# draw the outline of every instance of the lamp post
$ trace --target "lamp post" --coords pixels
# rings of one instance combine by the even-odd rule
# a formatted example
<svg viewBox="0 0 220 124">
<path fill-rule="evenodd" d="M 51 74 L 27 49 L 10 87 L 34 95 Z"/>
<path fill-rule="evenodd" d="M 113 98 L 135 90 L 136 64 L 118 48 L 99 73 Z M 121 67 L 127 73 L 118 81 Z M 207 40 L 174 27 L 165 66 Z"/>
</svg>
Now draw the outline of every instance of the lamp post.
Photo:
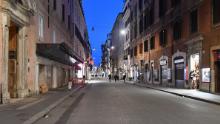
<svg viewBox="0 0 220 124">
<path fill-rule="evenodd" d="M 111 62 L 112 64 L 111 59 L 112 61 L 111 56 L 111 51 L 115 49 L 115 48 L 116 47 L 112 46 L 108 48 L 107 49 L 109 53 L 109 63 L 108 61 L 109 74 L 111 74 L 112 73 L 111 68 Z"/>
<path fill-rule="evenodd" d="M 128 53 L 124 50 L 127 50 L 127 48 L 125 49 L 126 38 L 125 40 L 124 38 L 125 38 L 127 34 L 127 30 L 125 29 L 121 29 L 120 32 L 121 37 L 123 37 L 123 46 L 124 52 L 123 57 L 123 70 L 125 73 L 125 74 L 129 71 L 127 70 L 128 68 L 128 59 L 127 61 L 127 65 L 125 62 L 125 55 L 128 55 L 125 53 Z"/>
</svg>

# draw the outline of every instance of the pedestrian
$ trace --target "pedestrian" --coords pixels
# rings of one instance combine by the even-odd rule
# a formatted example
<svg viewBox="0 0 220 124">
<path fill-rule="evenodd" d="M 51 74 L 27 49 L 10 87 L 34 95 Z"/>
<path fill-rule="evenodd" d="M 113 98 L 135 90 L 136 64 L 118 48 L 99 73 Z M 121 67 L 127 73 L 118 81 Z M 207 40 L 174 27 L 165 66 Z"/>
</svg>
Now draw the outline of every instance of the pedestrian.
<svg viewBox="0 0 220 124">
<path fill-rule="evenodd" d="M 69 79 L 68 86 L 68 90 L 71 90 L 72 88 L 72 79 Z"/>
<path fill-rule="evenodd" d="M 124 84 L 126 79 L 126 74 L 124 74 L 123 76 Z"/>
<path fill-rule="evenodd" d="M 109 81 L 110 83 L 111 81 L 111 74 L 108 75 Z"/>
<path fill-rule="evenodd" d="M 116 83 L 118 76 L 115 74 L 114 77 Z"/>
</svg>

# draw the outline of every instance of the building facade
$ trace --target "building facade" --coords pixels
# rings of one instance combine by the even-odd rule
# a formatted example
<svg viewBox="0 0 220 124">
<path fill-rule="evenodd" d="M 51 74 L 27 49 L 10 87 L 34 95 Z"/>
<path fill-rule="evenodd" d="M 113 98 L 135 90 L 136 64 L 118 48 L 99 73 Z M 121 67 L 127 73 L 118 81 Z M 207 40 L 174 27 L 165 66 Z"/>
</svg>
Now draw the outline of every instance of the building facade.
<svg viewBox="0 0 220 124">
<path fill-rule="evenodd" d="M 127 0 L 125 3 L 123 10 L 123 19 L 124 29 L 121 31 L 125 31 L 120 33 L 123 35 L 124 35 L 125 38 L 123 39 L 125 40 L 124 43 L 124 63 L 123 67 L 125 71 L 126 76 L 128 79 L 132 79 L 133 75 L 133 73 L 131 65 L 131 57 L 130 52 L 131 30 L 130 31 L 131 27 L 130 22 L 131 17 L 130 14 L 131 14 L 130 7 L 130 0 Z"/>
<path fill-rule="evenodd" d="M 111 74 L 111 52 L 113 49 L 111 45 L 111 33 L 107 35 L 107 39 L 105 43 L 104 44 L 103 43 L 101 47 L 102 49 L 102 59 L 101 66 L 103 70 L 104 74 L 104 77 L 109 77 L 107 76 Z"/>
<path fill-rule="evenodd" d="M 111 49 L 110 55 L 111 53 L 112 69 L 112 74 L 114 75 L 118 75 L 120 79 L 121 77 L 122 79 L 123 74 L 125 73 L 124 66 L 124 42 L 125 37 L 121 34 L 121 30 L 125 29 L 124 28 L 123 17 L 123 13 L 119 13 L 117 17 L 111 32 L 112 36 L 111 37 L 111 44 L 113 49 Z"/>
<path fill-rule="evenodd" d="M 0 43 L 1 48 L 0 57 L 2 61 L 0 62 L 1 69 L 0 78 L 2 102 L 7 103 L 12 98 L 21 98 L 42 92 L 42 87 L 46 87 L 49 89 L 57 88 L 66 85 L 69 79 L 76 78 L 81 78 L 88 73 L 91 53 L 87 30 L 81 2 L 80 0 L 14 0 L 0 0 L 0 4 L 1 22 L 0 20 L 1 27 L 0 36 L 2 41 Z"/>
<path fill-rule="evenodd" d="M 171 87 L 199 89 L 204 91 L 215 92 L 213 93 L 219 92 L 219 56 L 219 20 L 219 4 L 219 0 L 174 0 L 128 0 L 125 2 L 129 2 L 130 14 L 130 26 L 131 38 L 130 49 L 131 63 L 134 73 L 133 78 L 139 77 L 139 81 L 151 84 Z"/>
</svg>

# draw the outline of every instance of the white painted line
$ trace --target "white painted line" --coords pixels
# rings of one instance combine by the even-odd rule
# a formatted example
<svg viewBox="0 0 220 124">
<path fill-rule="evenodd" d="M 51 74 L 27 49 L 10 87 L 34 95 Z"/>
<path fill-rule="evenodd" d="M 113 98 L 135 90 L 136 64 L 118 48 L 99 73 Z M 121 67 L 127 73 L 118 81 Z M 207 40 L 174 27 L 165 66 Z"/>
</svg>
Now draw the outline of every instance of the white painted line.
<svg viewBox="0 0 220 124">
<path fill-rule="evenodd" d="M 36 101 L 32 103 L 27 104 L 23 106 L 16 108 L 16 110 L 22 110 L 32 106 L 40 102 L 45 100 L 45 98 L 43 98 L 41 99 Z"/>
</svg>

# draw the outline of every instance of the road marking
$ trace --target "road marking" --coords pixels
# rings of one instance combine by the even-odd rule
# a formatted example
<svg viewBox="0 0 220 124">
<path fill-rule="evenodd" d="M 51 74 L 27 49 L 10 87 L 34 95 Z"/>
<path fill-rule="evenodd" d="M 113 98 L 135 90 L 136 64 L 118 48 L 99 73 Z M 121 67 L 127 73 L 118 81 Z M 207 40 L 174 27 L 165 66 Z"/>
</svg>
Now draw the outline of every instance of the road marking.
<svg viewBox="0 0 220 124">
<path fill-rule="evenodd" d="M 45 98 L 43 98 L 41 99 L 36 101 L 32 103 L 27 104 L 23 106 L 17 108 L 16 110 L 22 110 L 32 106 L 40 102 L 45 100 Z"/>
</svg>

